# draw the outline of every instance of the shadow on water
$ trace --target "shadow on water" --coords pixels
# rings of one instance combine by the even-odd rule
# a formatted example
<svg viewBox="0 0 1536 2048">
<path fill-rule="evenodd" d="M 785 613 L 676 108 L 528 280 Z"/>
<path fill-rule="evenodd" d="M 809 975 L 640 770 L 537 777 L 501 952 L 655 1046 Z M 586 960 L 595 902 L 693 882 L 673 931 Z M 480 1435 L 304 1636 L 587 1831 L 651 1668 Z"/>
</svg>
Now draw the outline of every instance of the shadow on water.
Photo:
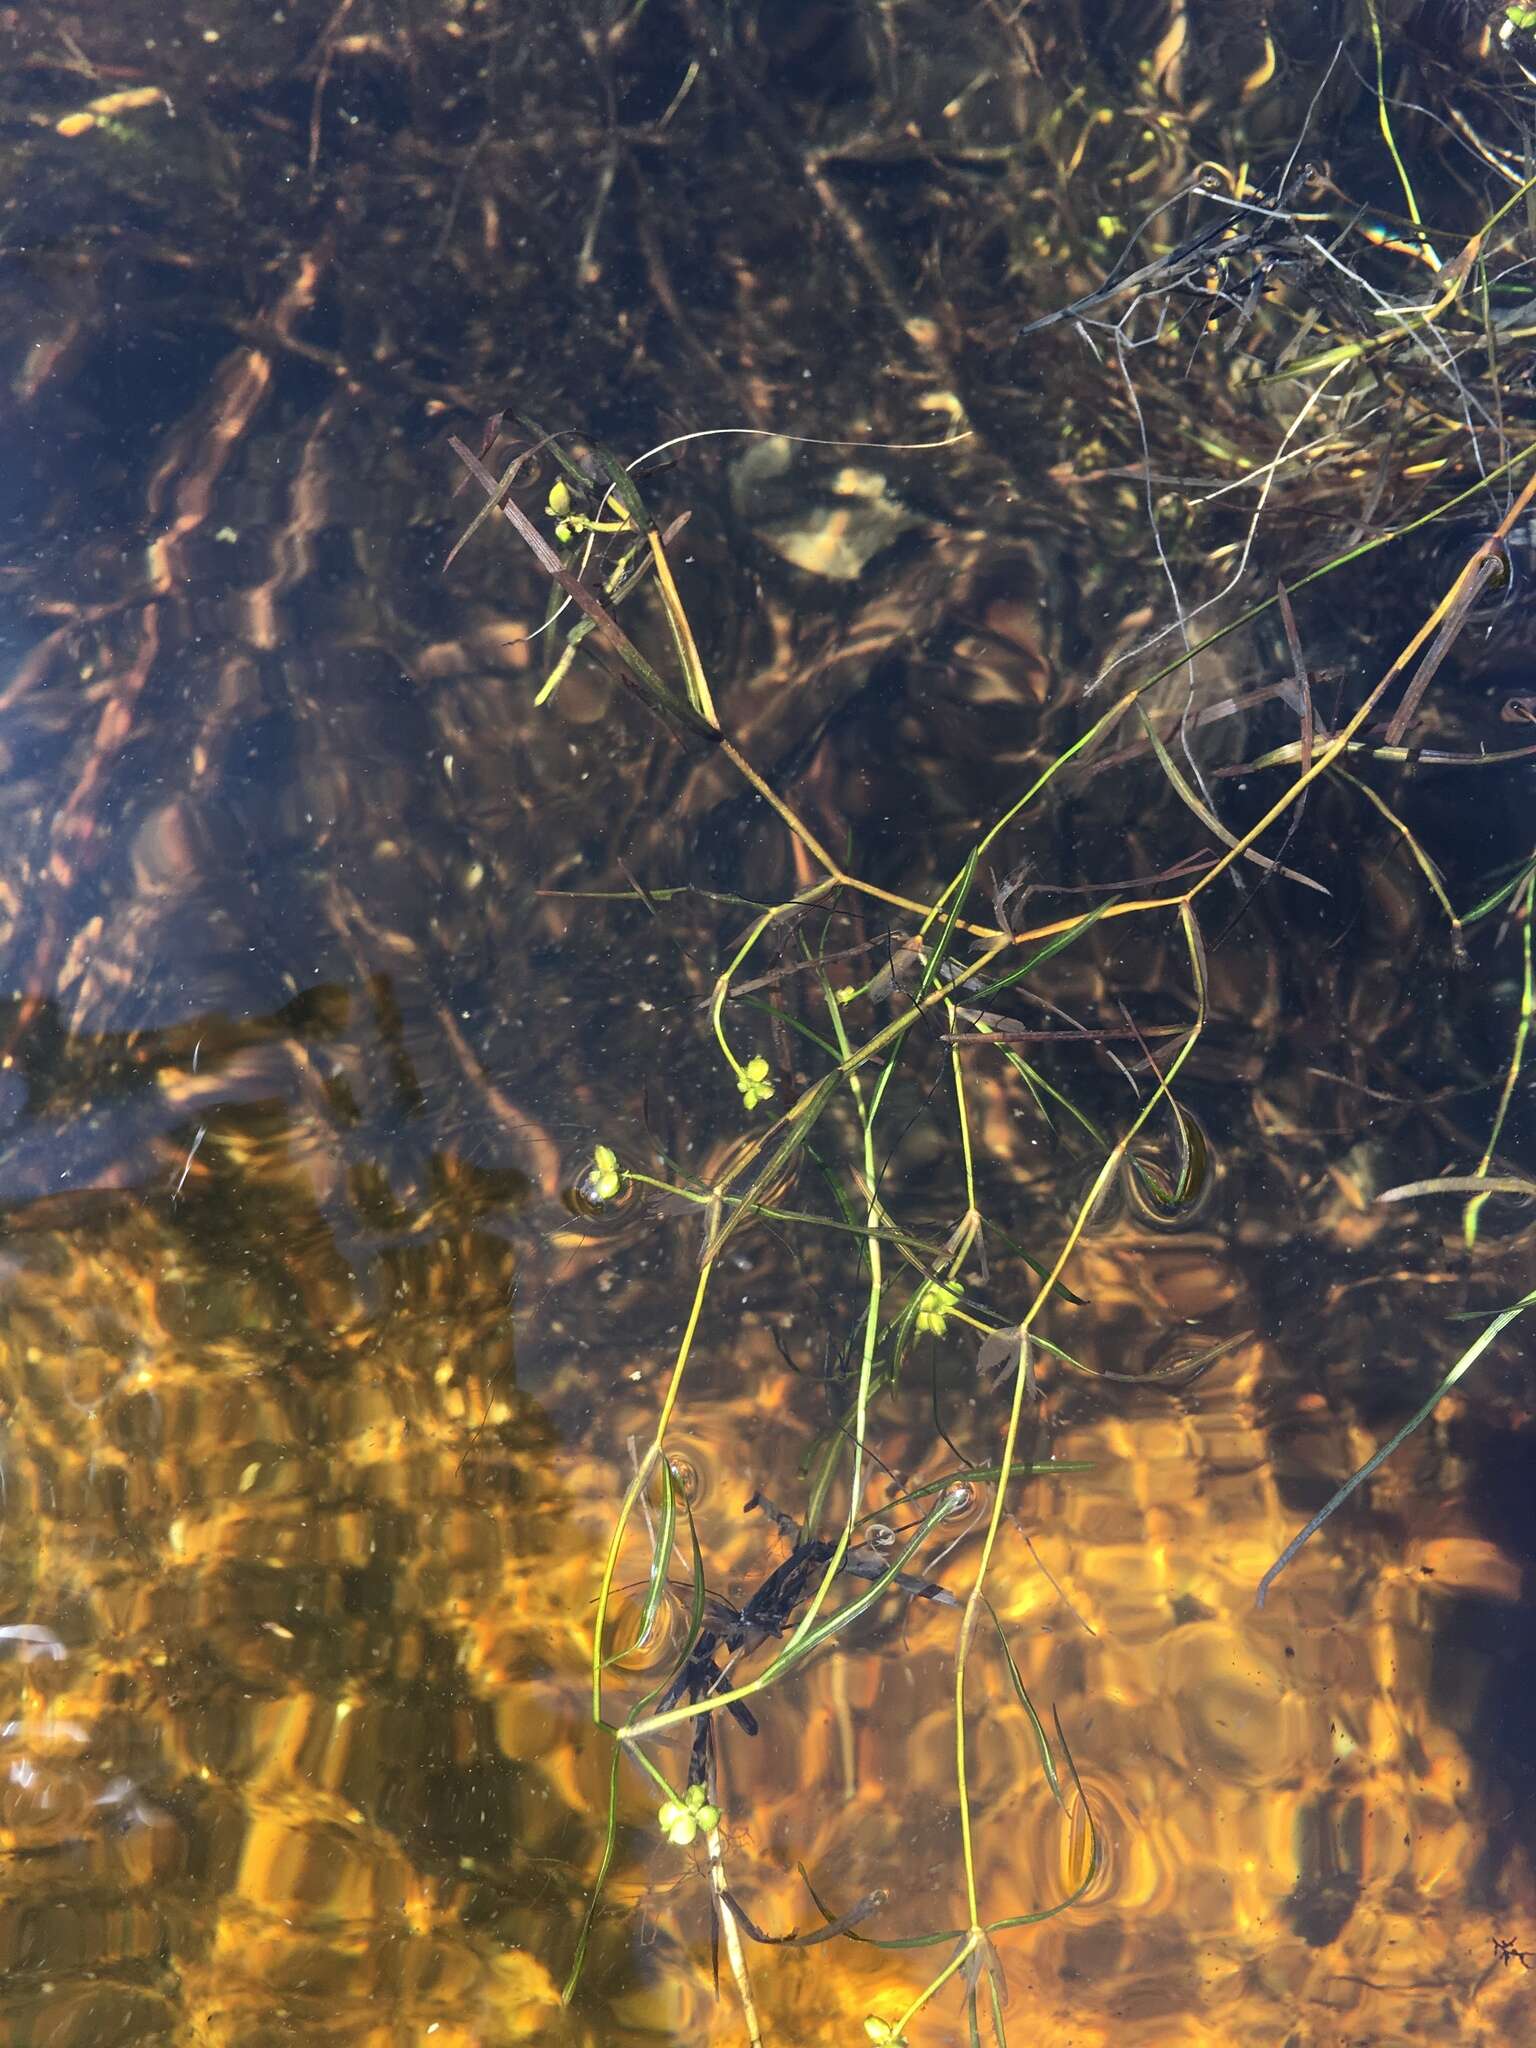
<svg viewBox="0 0 1536 2048">
<path fill-rule="evenodd" d="M 1513 497 L 1500 472 L 1536 428 L 1518 307 L 1536 245 L 1519 209 L 1501 224 L 1484 320 L 1447 318 L 1444 354 L 1362 347 L 1527 175 L 1536 48 L 1475 9 L 1384 8 L 1383 79 L 1414 202 L 1383 143 L 1371 7 L 1335 0 L 1289 25 L 1219 8 L 473 0 L 120 0 L 108 11 L 33 3 L 0 12 L 0 2036 L 22 2048 L 376 2048 L 742 2042 L 747 1977 L 765 2042 L 834 2048 L 896 2018 L 951 1950 L 880 1947 L 964 1926 L 968 1854 L 991 1936 L 906 2034 L 913 2048 L 961 2037 L 963 1992 L 1007 1979 L 1013 2038 L 1049 2044 L 1517 2042 L 1536 2026 L 1527 1325 L 1521 1324 L 1252 1606 L 1265 1568 L 1531 1280 L 1529 1202 L 1491 1200 L 1470 1246 L 1461 1203 L 1380 1198 L 1479 1161 L 1518 1031 L 1530 888 L 1453 939 L 1422 859 L 1462 914 L 1531 858 L 1528 525 L 1510 537 L 1508 583 L 1474 610 L 1406 738 L 1373 724 L 1273 858 L 1204 898 L 1204 1005 L 1180 931 L 1119 906 L 1186 887 L 1346 720 Z M 542 705 L 571 619 L 546 630 L 547 578 L 494 521 L 443 569 L 479 503 L 450 442 L 508 461 L 527 413 L 594 473 L 689 434 L 642 473 L 730 741 L 805 823 L 799 838 L 716 746 L 676 743 L 586 644 Z M 869 1182 L 851 1094 L 763 1195 L 778 1214 L 726 1238 L 693 1327 L 708 1192 L 824 1070 L 836 1035 L 909 1023 L 928 997 L 914 913 L 1150 660 L 1175 598 L 1204 627 L 1269 601 L 1049 783 L 968 874 L 967 917 L 1011 934 L 1116 906 L 1019 989 L 928 1005 L 882 1098 L 874 1187 L 890 1221 L 859 1540 L 835 1559 L 870 1289 Z M 653 1761 L 725 1822 L 702 1833 L 591 1725 L 592 1624 L 613 1517 L 654 1431 L 680 1341 L 694 1346 L 656 1485 L 614 1559 L 607 1711 L 687 1710 L 780 1656 L 832 1563 L 831 1614 L 903 1568 L 825 1647 L 730 1714 L 660 1734 Z M 1198 1006 L 1178 1100 L 1096 1204 L 1034 1335 L 1021 1447 L 967 1676 L 972 1848 L 956 1803 L 955 1615 L 979 1569 L 1019 1350 L 1008 1333 Z M 1136 316 L 1100 295 L 1129 234 L 1152 216 L 1178 275 Z M 1275 180 L 1306 141 L 1305 203 L 1282 179 L 1207 244 L 1212 171 Z M 1495 1171 L 1530 1178 L 1529 1064 L 1490 1151 Z M 649 660 L 674 659 L 654 572 L 621 613 Z M 740 968 L 715 1041 L 710 999 L 756 914 L 803 893 Z M 985 1253 L 933 1292 L 955 1217 L 976 1209 Z M 543 450 L 517 492 L 539 529 L 556 472 Z M 823 895 L 810 837 L 849 866 Z M 600 1871 L 583 1976 L 561 2003 Z M 1295 369 L 1346 338 L 1362 362 Z"/>
</svg>

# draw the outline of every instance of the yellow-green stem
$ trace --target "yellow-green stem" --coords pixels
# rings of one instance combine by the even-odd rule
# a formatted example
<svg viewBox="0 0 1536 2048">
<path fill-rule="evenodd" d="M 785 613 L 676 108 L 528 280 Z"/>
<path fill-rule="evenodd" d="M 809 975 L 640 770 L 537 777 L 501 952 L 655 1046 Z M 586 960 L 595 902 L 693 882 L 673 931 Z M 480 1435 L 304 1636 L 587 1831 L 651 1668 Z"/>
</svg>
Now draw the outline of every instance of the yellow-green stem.
<svg viewBox="0 0 1536 2048">
<path fill-rule="evenodd" d="M 713 1268 L 708 1261 L 700 1269 L 692 1303 L 658 1417 L 655 1433 L 627 1488 L 608 1545 L 600 1586 L 593 1632 L 592 1667 L 593 1720 L 602 1723 L 603 1641 L 609 1601 L 624 1535 L 635 1506 L 661 1454 L 695 1336 Z"/>
</svg>

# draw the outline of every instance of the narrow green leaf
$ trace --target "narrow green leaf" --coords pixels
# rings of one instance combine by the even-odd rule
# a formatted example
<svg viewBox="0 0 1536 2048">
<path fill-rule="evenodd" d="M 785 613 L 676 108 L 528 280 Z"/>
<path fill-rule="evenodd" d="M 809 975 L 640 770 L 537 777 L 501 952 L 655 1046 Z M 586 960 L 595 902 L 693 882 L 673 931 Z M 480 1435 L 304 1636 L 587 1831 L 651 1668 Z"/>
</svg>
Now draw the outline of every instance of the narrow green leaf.
<svg viewBox="0 0 1536 2048">
<path fill-rule="evenodd" d="M 1043 1773 L 1057 1804 L 1065 1812 L 1065 1803 L 1053 1755 L 1042 1723 L 1020 1674 L 1000 1618 L 989 1600 L 984 1600 L 1001 1644 L 1011 1685 L 1031 1724 Z"/>
<path fill-rule="evenodd" d="M 1254 1604 L 1261 1609 L 1274 1582 L 1336 1510 L 1424 1423 L 1451 1389 L 1511 1322 L 1536 1304 L 1535 1289 L 1496 1317 L 1463 1353 L 1428 1399 L 1400 1429 L 1340 1486 L 1323 1507 L 1289 1543 L 1259 1581 Z"/>
<path fill-rule="evenodd" d="M 957 883 L 952 889 L 948 912 L 937 942 L 930 948 L 917 994 L 917 1001 L 921 1002 L 934 985 L 948 956 L 957 924 L 970 893 L 981 850 L 979 843 L 972 848 Z"/>
<path fill-rule="evenodd" d="M 805 1144 L 825 1108 L 843 1079 L 840 1072 L 834 1071 L 822 1077 L 781 1122 L 780 1135 L 742 1197 L 732 1197 L 728 1208 L 723 1204 L 704 1245 L 700 1263 L 707 1264 L 716 1259 L 728 1239 L 744 1221 L 760 1207 L 764 1197 Z"/>
<path fill-rule="evenodd" d="M 569 2005 L 575 1993 L 584 1965 L 592 1929 L 613 1859 L 616 1844 L 618 1805 L 618 1782 L 622 1747 L 615 1741 L 611 1761 L 604 1841 L 598 1868 L 582 1919 L 571 1968 L 561 1992 L 561 2005 Z"/>
<path fill-rule="evenodd" d="M 668 1459 L 663 1453 L 661 1464 L 663 1483 L 659 1522 L 652 1558 L 650 1577 L 636 1644 L 648 1642 L 666 1589 L 676 1529 L 679 1486 Z"/>
</svg>

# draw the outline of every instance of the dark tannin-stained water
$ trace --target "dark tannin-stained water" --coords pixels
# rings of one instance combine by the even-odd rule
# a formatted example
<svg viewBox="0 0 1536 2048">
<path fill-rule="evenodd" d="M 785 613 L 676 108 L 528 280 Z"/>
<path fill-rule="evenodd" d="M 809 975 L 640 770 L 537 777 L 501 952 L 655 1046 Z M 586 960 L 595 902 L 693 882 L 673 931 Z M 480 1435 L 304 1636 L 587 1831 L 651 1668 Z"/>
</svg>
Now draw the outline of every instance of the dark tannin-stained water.
<svg viewBox="0 0 1536 2048">
<path fill-rule="evenodd" d="M 1536 528 L 1518 501 L 1536 450 L 1536 36 L 1523 8 L 1336 0 L 1285 9 L 1000 0 L 288 0 L 31 0 L 0 17 L 0 2048 L 831 2048 L 1005 2037 L 1028 2048 L 1504 2048 L 1536 2038 L 1536 1321 L 1515 1310 L 1536 1284 L 1531 932 L 1536 805 Z M 576 640 L 532 549 L 494 516 L 453 551 L 516 452 L 515 503 L 684 707 L 659 719 L 605 626 Z M 1255 1599 L 1285 1546 L 1477 1346 L 1466 1373 Z M 705 1727 L 686 1712 L 869 1595 L 863 1611 Z M 1345 729 L 1505 514 L 1494 567 Z M 686 617 L 721 732 L 688 713 Z M 607 487 L 632 464 L 656 546 Z M 612 1729 L 671 1714 L 629 1753 Z M 862 1517 L 836 1570 L 857 1463 Z"/>
</svg>

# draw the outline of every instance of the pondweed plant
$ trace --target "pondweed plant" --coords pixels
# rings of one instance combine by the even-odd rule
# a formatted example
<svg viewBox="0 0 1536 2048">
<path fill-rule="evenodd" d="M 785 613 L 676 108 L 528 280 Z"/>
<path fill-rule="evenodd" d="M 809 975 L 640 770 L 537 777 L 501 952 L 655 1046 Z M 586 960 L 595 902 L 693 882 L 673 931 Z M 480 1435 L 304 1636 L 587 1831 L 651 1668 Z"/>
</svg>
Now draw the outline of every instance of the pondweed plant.
<svg viewBox="0 0 1536 2048">
<path fill-rule="evenodd" d="M 644 503 L 634 465 L 523 420 L 524 444 L 498 476 L 462 441 L 452 445 L 486 499 L 469 531 L 499 512 L 553 583 L 548 628 L 578 614 L 540 692 L 547 697 L 583 646 L 687 746 L 712 749 L 775 814 L 811 877 L 782 900 L 759 906 L 714 981 L 708 1024 L 746 1112 L 770 1115 L 721 1172 L 701 1182 L 646 1173 L 600 1142 L 579 1183 L 582 1200 L 597 1209 L 642 1186 L 697 1211 L 702 1237 L 691 1298 L 648 1441 L 638 1449 L 599 1572 L 590 1664 L 591 1716 L 615 1741 L 604 1853 L 565 1991 L 572 1995 L 615 1846 L 620 1762 L 627 1760 L 654 1783 L 658 1829 L 678 1849 L 704 1841 L 715 1913 L 752 2042 L 762 2039 L 743 1941 L 802 1943 L 841 1937 L 886 1948 L 947 1948 L 944 1962 L 902 2008 L 868 2015 L 867 2040 L 898 2044 L 948 1984 L 961 1987 L 973 2042 L 984 2011 L 999 2042 L 1008 2037 L 996 1936 L 1067 1911 L 1094 1887 L 1102 1844 L 1060 1720 L 1048 1727 L 1030 1697 L 987 1591 L 1014 1488 L 1033 1469 L 1026 1443 L 1039 1352 L 1091 1372 L 1045 1333 L 1046 1310 L 1064 1299 L 1090 1219 L 1118 1186 L 1141 1215 L 1174 1220 L 1199 1207 L 1213 1171 L 1204 1132 L 1180 1090 L 1208 1017 L 1207 926 L 1217 884 L 1245 869 L 1307 885 L 1290 845 L 1308 794 L 1327 778 L 1359 790 L 1349 760 L 1404 761 L 1417 709 L 1480 598 L 1507 570 L 1509 540 L 1536 502 L 1536 442 L 1502 446 L 1499 464 L 1392 532 L 1370 535 L 1196 639 L 1176 591 L 1176 655 L 1127 683 L 979 834 L 945 886 L 927 897 L 898 894 L 853 872 L 753 765 L 720 718 L 671 567 L 667 536 Z M 753 1704 L 895 1591 L 955 1607 L 951 1736 L 963 1915 L 955 1926 L 885 1941 L 869 1925 L 887 1899 L 878 1891 L 851 1905 L 811 1892 L 825 1924 L 807 1935 L 764 1932 L 730 1889 L 714 1735 L 721 1713 L 755 1728 Z M 790 1556 L 738 1611 L 712 1595 L 689 1501 L 667 1457 L 704 1314 L 734 1235 L 753 1224 L 851 1237 L 863 1262 L 842 1415 L 814 1449 L 800 1522 L 770 1510 L 795 1539 Z M 1533 186 L 1529 179 L 1437 273 L 1432 299 L 1411 307 L 1364 283 L 1295 208 L 1295 157 L 1264 195 L 1236 182 L 1213 227 L 1069 306 L 1057 319 L 1089 331 L 1111 300 L 1131 303 L 1104 331 L 1120 364 L 1149 341 L 1132 323 L 1151 300 L 1160 332 L 1176 293 L 1200 298 L 1204 318 L 1251 311 L 1278 271 L 1327 280 L 1297 338 L 1351 301 L 1334 273 L 1376 305 L 1382 324 L 1282 366 L 1285 377 L 1375 375 L 1393 346 L 1442 371 L 1463 410 L 1482 405 L 1460 374 L 1443 326 L 1497 256 L 1499 227 Z M 1174 792 L 1217 845 L 1161 876 L 1115 888 L 1080 914 L 1031 923 L 1016 912 L 1017 883 L 982 885 L 998 843 L 1065 772 L 1119 741 L 1148 748 Z M 1494 530 L 1465 552 L 1441 597 L 1350 713 L 1329 730 L 1318 719 L 1290 602 L 1296 591 L 1508 481 L 1523 479 Z M 1091 1179 L 1063 1209 L 1054 1248 L 1023 1252 L 1034 1281 L 1026 1299 L 997 1304 L 988 1277 L 968 1056 L 979 1047 L 1002 1058 L 1039 1105 L 1072 1117 L 1098 1152 Z M 1189 710 L 1171 726 L 1156 690 L 1233 632 L 1273 609 L 1285 626 L 1300 737 L 1246 765 L 1282 776 L 1280 788 L 1247 831 L 1221 826 L 1185 748 Z M 994 1644 L 1032 1733 L 1065 1841 L 1063 1894 L 1025 1913 L 996 1915 L 982 1893 L 973 1774 L 972 1658 Z M 1010 1387 L 994 1460 L 965 1463 L 870 1507 L 875 1413 L 915 1339 L 965 1329 L 978 1341 L 978 1364 Z M 1050 1032 L 1029 1030 L 1004 1006 L 1012 993 L 1043 999 L 1040 970 L 1103 928 L 1160 923 L 1178 935 L 1190 1020 L 1170 1034 L 1088 1029 L 1058 1012 Z M 940 1032 L 965 1208 L 946 1234 L 906 1229 L 882 1192 L 882 1151 L 908 1061 Z M 1499 913 L 1519 925 L 1524 956 L 1521 1012 L 1486 1150 L 1469 1173 L 1388 1191 L 1383 1201 L 1437 1193 L 1467 1197 L 1463 1234 L 1474 1245 L 1484 1203 L 1530 1184 L 1496 1170 L 1499 1139 L 1524 1069 L 1532 1010 L 1531 926 L 1536 854 L 1460 916 L 1428 855 L 1385 799 L 1363 792 L 1405 840 L 1459 947 L 1467 929 Z M 685 1556 L 690 1608 L 681 1653 L 645 1695 L 615 1709 L 613 1604 L 627 1537 L 643 1513 L 650 1548 L 637 1639 L 647 1640 Z M 1099 1045 L 1118 1038 L 1150 1086 L 1117 1059 L 1137 1098 L 1114 1130 L 1053 1087 L 1029 1054 L 1033 1040 L 1060 1035 Z M 1534 1290 L 1485 1319 L 1425 1403 L 1302 1529 L 1254 1589 L 1261 1603 L 1304 1542 L 1426 1418 L 1536 1296 Z M 807 994 L 798 1012 L 761 1002 L 756 1013 L 797 1034 L 813 1077 L 781 1106 L 769 1057 L 736 1026 L 757 992 L 793 978 Z M 989 1479 L 990 1502 L 962 1594 L 919 1577 L 925 1547 Z M 894 916 L 886 960 L 863 982 L 835 979 L 866 949 L 829 947 L 830 913 L 853 898 Z M 665 676 L 616 622 L 615 607 L 649 582 L 675 652 L 675 673 Z M 546 454 L 559 472 L 543 503 L 551 539 L 510 494 L 532 461 Z M 826 1214 L 791 1203 L 796 1171 L 810 1158 L 833 1190 Z M 793 967 L 748 981 L 756 956 L 771 941 L 795 952 Z M 836 1119 L 851 1141 L 840 1173 L 812 1141 Z M 681 1784 L 656 1759 L 672 1734 L 692 1738 Z M 919 1516 L 899 1537 L 881 1519 L 903 1503 Z M 596 568 L 600 537 L 621 544 L 617 563 Z M 1187 1377 L 1221 1352 L 1217 1345 L 1177 1369 Z M 1278 468 L 1316 389 L 1282 440 Z"/>
</svg>

